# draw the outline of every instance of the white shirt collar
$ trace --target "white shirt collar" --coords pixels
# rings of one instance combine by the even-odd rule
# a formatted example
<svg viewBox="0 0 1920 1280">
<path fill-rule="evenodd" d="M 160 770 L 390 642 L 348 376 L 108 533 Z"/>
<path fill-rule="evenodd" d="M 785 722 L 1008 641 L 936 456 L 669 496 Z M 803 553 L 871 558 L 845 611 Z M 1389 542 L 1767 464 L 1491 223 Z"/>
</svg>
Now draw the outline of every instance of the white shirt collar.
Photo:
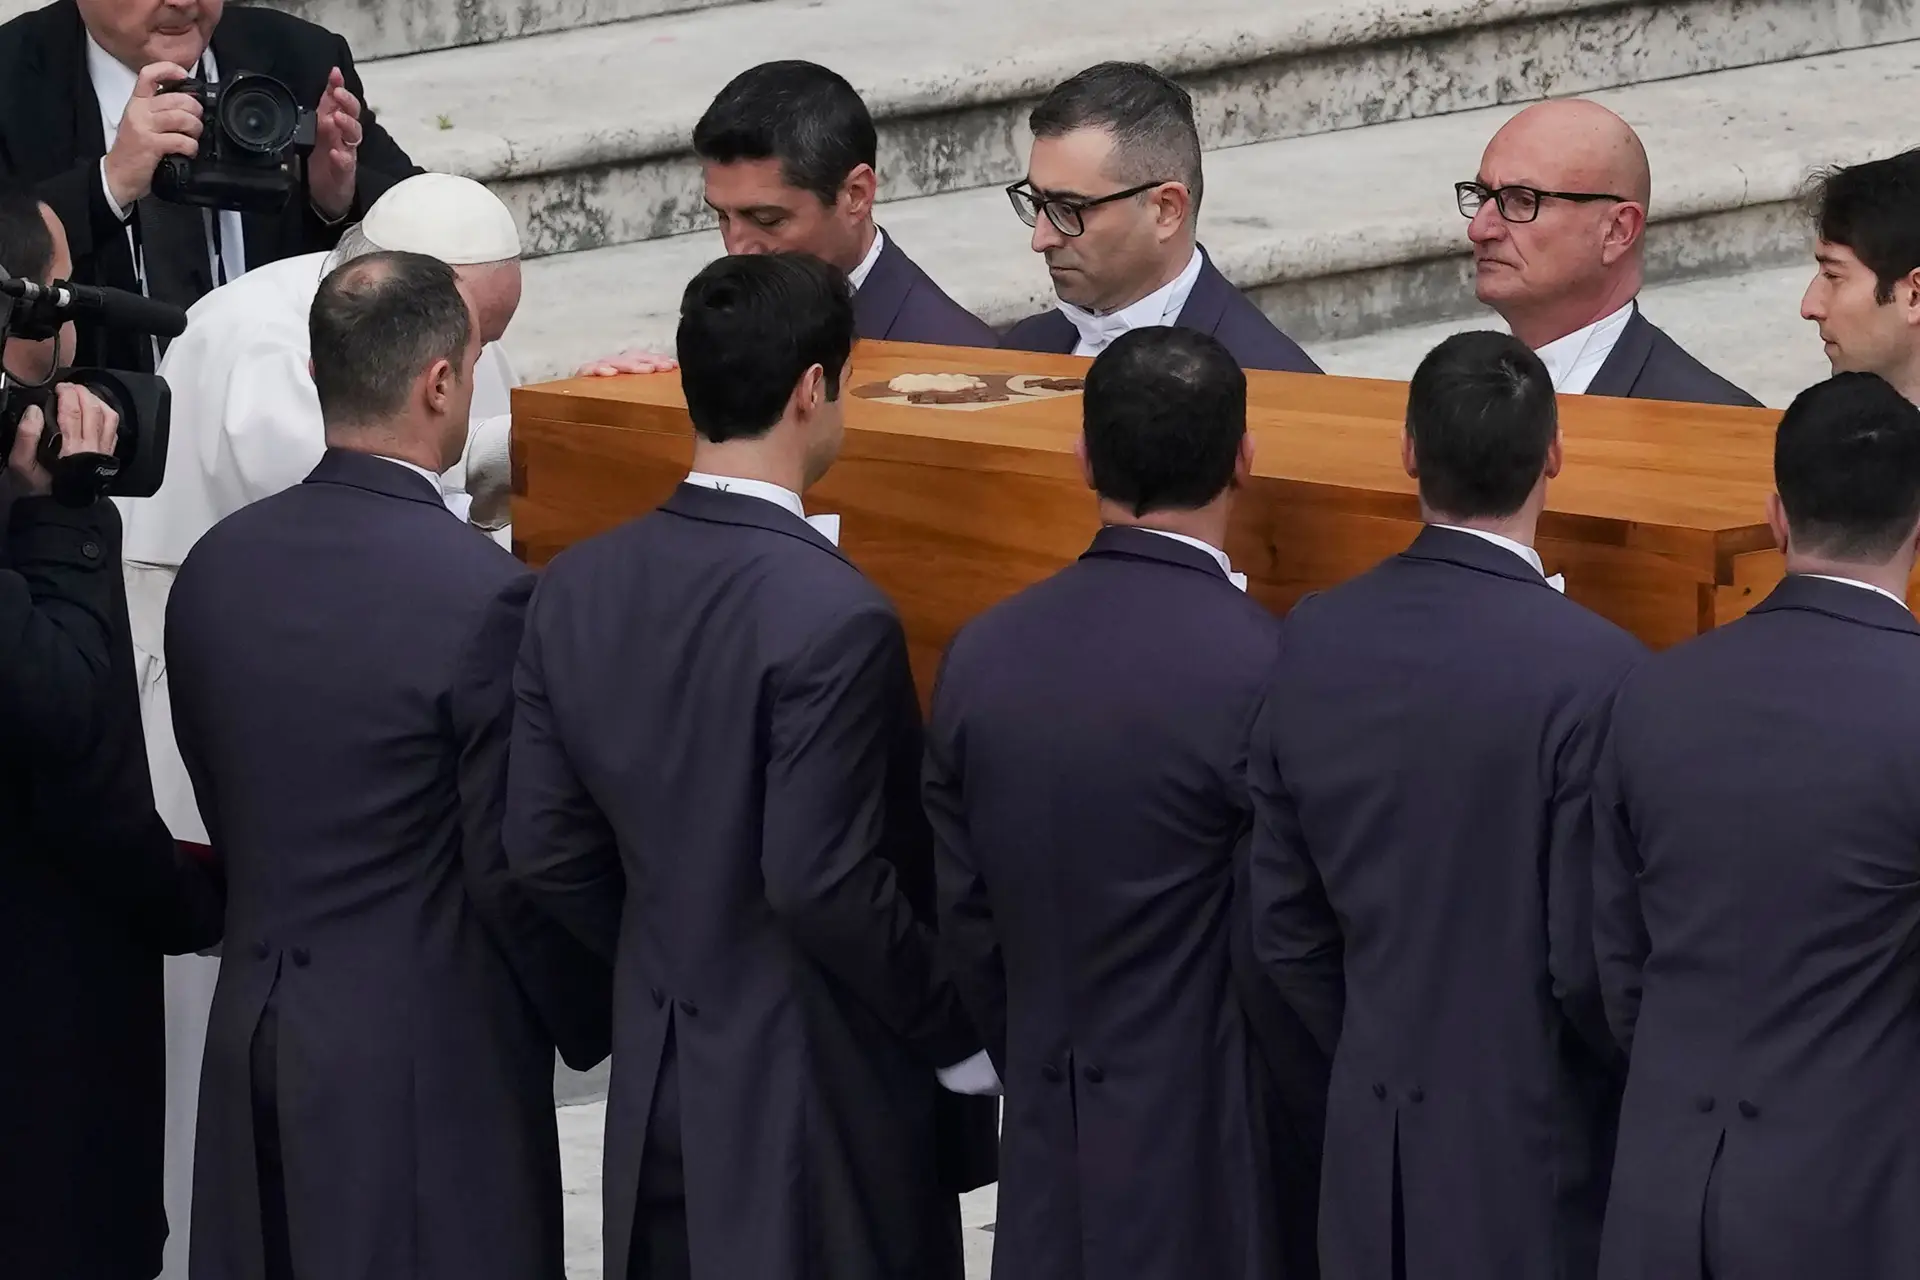
<svg viewBox="0 0 1920 1280">
<path fill-rule="evenodd" d="M 440 476 L 412 462 L 386 455 L 376 455 L 371 455 L 419 475 L 430 483 L 436 492 L 440 492 L 443 488 Z"/>
<path fill-rule="evenodd" d="M 94 38 L 90 32 L 85 37 L 87 68 L 101 113 L 106 145 L 111 148 L 125 110 L 137 86 L 138 74 L 110 54 Z M 208 80 L 218 81 L 218 70 L 210 44 L 199 61 L 199 75 Z"/>
<path fill-rule="evenodd" d="M 838 546 L 840 517 L 836 513 L 809 517 L 806 513 L 800 494 L 769 482 L 694 472 L 686 476 L 685 483 L 714 490 L 758 498 L 782 507 L 813 527 L 833 544 Z"/>
<path fill-rule="evenodd" d="M 1556 392 L 1563 394 L 1585 394 L 1617 344 L 1634 312 L 1634 303 L 1630 302 L 1615 312 L 1594 323 L 1539 348 L 1536 353 L 1546 366 Z"/>
<path fill-rule="evenodd" d="M 1460 526 L 1437 525 L 1433 527 L 1470 535 L 1507 550 L 1524 561 L 1556 590 L 1564 593 L 1564 578 L 1561 574 L 1549 577 L 1545 574 L 1543 561 L 1535 549 L 1499 534 L 1484 530 Z"/>
<path fill-rule="evenodd" d="M 1214 559 L 1232 584 L 1243 593 L 1247 590 L 1248 582 L 1246 575 L 1233 571 L 1229 558 L 1223 551 L 1202 540 L 1187 535 L 1164 530 L 1133 526 L 1147 532 L 1182 543 L 1204 552 Z"/>
<path fill-rule="evenodd" d="M 1056 298 L 1056 307 L 1074 326 L 1080 337 L 1073 354 L 1079 356 L 1096 356 L 1120 336 L 1137 328 L 1172 325 L 1184 309 L 1204 263 L 1204 257 L 1197 244 L 1188 264 L 1174 280 L 1131 305 L 1106 314 L 1098 314 Z"/>
<path fill-rule="evenodd" d="M 873 270 L 885 247 L 884 233 L 876 228 L 873 242 L 863 261 L 848 275 L 852 289 L 857 293 L 864 285 Z"/>
<path fill-rule="evenodd" d="M 1907 601 L 1880 586 L 1855 579 L 1823 574 L 1806 574 L 1801 576 L 1839 583 L 1874 592 L 1879 594 L 1896 603 L 1904 610 L 1909 610 Z"/>
</svg>

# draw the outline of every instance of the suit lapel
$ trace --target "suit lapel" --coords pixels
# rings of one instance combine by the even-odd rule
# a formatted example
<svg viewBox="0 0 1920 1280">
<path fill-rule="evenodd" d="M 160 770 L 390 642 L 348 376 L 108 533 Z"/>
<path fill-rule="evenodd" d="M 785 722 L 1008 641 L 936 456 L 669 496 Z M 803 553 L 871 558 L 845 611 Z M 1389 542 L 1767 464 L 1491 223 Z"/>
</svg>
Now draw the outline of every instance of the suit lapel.
<svg viewBox="0 0 1920 1280">
<path fill-rule="evenodd" d="M 905 303 L 914 282 L 908 261 L 891 236 L 885 236 L 884 245 L 872 271 L 856 293 L 854 301 L 858 336 L 864 339 L 879 340 L 887 338 Z"/>
<path fill-rule="evenodd" d="M 1233 287 L 1213 265 L 1203 246 L 1201 246 L 1202 266 L 1187 300 L 1176 322 L 1177 326 L 1212 336 L 1218 331 L 1234 293 Z"/>
<path fill-rule="evenodd" d="M 1627 324 L 1615 346 L 1587 389 L 1587 395 L 1629 398 L 1653 350 L 1655 338 L 1655 328 L 1645 319 L 1636 302 Z"/>
<path fill-rule="evenodd" d="M 746 494 L 725 492 L 682 483 L 659 509 L 678 516 L 703 522 L 761 529 L 805 542 L 851 565 L 842 551 L 804 519 L 777 504 Z"/>
</svg>

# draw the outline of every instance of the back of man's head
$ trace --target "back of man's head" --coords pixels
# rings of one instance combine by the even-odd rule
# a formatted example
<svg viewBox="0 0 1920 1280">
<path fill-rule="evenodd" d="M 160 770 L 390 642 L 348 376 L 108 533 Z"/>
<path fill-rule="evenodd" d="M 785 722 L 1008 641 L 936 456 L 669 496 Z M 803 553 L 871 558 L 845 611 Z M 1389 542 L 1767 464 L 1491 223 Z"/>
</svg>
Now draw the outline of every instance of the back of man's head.
<svg viewBox="0 0 1920 1280">
<path fill-rule="evenodd" d="M 705 267 L 688 285 L 683 296 L 676 341 L 682 386 L 692 424 L 701 437 L 713 443 L 762 437 L 781 421 L 798 384 L 814 365 L 824 372 L 827 399 L 836 400 L 856 335 L 851 291 L 844 274 L 806 254 L 779 254 L 722 257 Z"/>
<path fill-rule="evenodd" d="M 1084 391 L 1083 427 L 1088 466 L 1098 495 L 1140 517 L 1162 511 L 1192 511 L 1209 505 L 1231 485 L 1246 429 L 1247 387 L 1245 374 L 1224 347 L 1212 336 L 1174 327 L 1149 327 L 1123 334 L 1101 353 L 1089 370 Z"/>
<path fill-rule="evenodd" d="M 1445 340 L 1424 359 L 1411 381 L 1406 429 L 1412 444 L 1422 501 L 1431 513 L 1455 520 L 1506 518 L 1520 511 L 1545 473 L 1558 430 L 1557 404 L 1551 379 L 1539 357 L 1518 339 L 1506 334 L 1486 331 L 1457 334 Z"/>
<path fill-rule="evenodd" d="M 405 418 L 412 406 L 418 383 L 443 360 L 461 380 L 467 377 L 466 351 L 473 336 L 473 319 L 452 267 L 420 253 L 381 252 L 364 256 L 332 271 L 321 282 L 309 314 L 313 378 L 327 431 L 379 429 Z"/>
<path fill-rule="evenodd" d="M 1107 62 L 1091 67 L 1056 86 L 1030 113 L 1029 129 L 1036 138 L 1058 138 L 1087 128 L 1106 132 L 1115 140 L 1109 160 L 1110 178 L 1128 187 L 1151 182 L 1181 182 L 1191 194 L 1190 222 L 1197 217 L 1203 193 L 1202 152 L 1190 93 L 1173 80 L 1143 63 Z"/>
<path fill-rule="evenodd" d="M 1827 170 L 1815 179 L 1808 194 L 1809 210 L 1821 241 L 1848 249 L 1876 275 L 1879 302 L 1891 302 L 1895 285 L 1920 270 L 1920 147 L 1888 159 Z"/>
<path fill-rule="evenodd" d="M 877 132 L 870 114 L 858 92 L 841 75 L 814 63 L 794 60 L 764 63 L 741 74 L 725 86 L 694 127 L 693 150 L 701 161 L 721 165 L 777 159 L 786 184 L 814 195 L 824 204 L 832 204 L 850 173 L 858 166 L 877 164 Z"/>
<path fill-rule="evenodd" d="M 28 185 L 9 181 L 0 181 L 0 266 L 11 277 L 45 284 L 50 280 L 54 254 L 53 237 L 38 197 Z"/>
<path fill-rule="evenodd" d="M 1847 372 L 1807 389 L 1792 403 L 1777 429 L 1774 463 L 1776 488 L 1786 515 L 1793 553 L 1840 562 L 1881 565 L 1892 561 L 1911 544 L 1920 525 L 1920 411 L 1877 375 Z"/>
</svg>

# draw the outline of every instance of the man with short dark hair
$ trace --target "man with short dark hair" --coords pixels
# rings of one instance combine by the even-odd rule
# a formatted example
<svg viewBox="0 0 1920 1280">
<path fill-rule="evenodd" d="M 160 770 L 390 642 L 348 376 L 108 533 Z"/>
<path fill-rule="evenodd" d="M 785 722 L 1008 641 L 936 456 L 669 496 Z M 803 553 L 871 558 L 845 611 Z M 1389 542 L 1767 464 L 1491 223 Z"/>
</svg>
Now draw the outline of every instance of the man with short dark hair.
<svg viewBox="0 0 1920 1280">
<path fill-rule="evenodd" d="M 518 562 L 443 506 L 437 477 L 463 456 L 481 331 L 453 267 L 423 255 L 381 252 L 352 260 L 321 282 L 310 313 L 313 378 L 329 448 L 307 480 L 223 519 L 188 554 L 170 594 L 165 637 L 175 733 L 228 893 L 225 949 L 207 1035 L 197 1139 L 190 1268 L 196 1280 L 256 1280 L 357 1275 L 412 1280 L 559 1280 L 564 1275 L 558 1144 L 551 1090 L 553 1049 L 579 1068 L 605 1057 L 609 971 L 513 890 L 501 850 L 500 820 L 512 710 L 511 671 L 533 578 Z"/>
<path fill-rule="evenodd" d="M 838 456 L 855 309 L 844 275 L 816 259 L 785 253 L 722 258 L 686 287 L 678 332 L 683 388 L 695 435 L 691 474 L 656 512 L 562 552 L 542 576 L 520 658 L 507 820 L 507 852 L 518 882 L 584 942 L 616 965 L 615 1049 L 605 1167 L 605 1274 L 617 1280 L 802 1280 L 822 1276 L 956 1280 L 962 1271 L 956 1192 L 994 1177 L 945 1162 L 938 1078 L 966 1093 L 998 1088 L 978 1038 L 933 958 L 933 854 L 917 792 L 921 726 L 903 632 L 891 604 L 837 549 L 838 518 L 806 517 L 801 497 Z M 958 1100 L 968 1114 L 950 1120 L 991 1163 L 994 1110 L 991 1098 Z"/>
<path fill-rule="evenodd" d="M 364 92 L 344 39 L 299 18 L 252 4 L 225 14 L 226 0 L 57 0 L 0 26 L 0 172 L 35 184 L 63 221 L 72 242 L 74 280 L 141 292 L 184 308 L 254 265 L 332 246 L 345 226 L 414 166 L 364 106 Z M 229 81 L 248 72 L 272 74 L 315 116 L 316 143 L 301 167 L 299 185 L 283 210 L 245 214 L 164 201 L 152 193 L 155 170 L 165 159 L 196 156 L 212 130 L 197 99 L 166 88 L 180 80 Z M 157 344 L 144 336 L 82 325 L 77 362 L 151 371 Z"/>
<path fill-rule="evenodd" d="M 1315 363 L 1226 280 L 1197 241 L 1197 222 L 1203 191 L 1201 147 L 1190 94 L 1173 80 L 1142 64 L 1111 62 L 1093 66 L 1056 87 L 1029 115 L 1033 144 L 1026 178 L 1007 189 L 1016 211 L 1033 230 L 1032 249 L 1045 256 L 1057 297 L 1056 309 L 1027 319 L 1010 329 L 1002 345 L 1014 349 L 1092 356 L 1132 328 L 1173 325 L 1215 336 L 1244 368 L 1318 373 Z"/>
<path fill-rule="evenodd" d="M 1252 854 L 1253 944 L 1268 973 L 1333 1058 L 1319 1226 L 1323 1273 L 1331 1280 L 1448 1276 L 1556 1280 L 1593 1276 L 1606 1191 L 1617 1056 L 1600 1010 L 1591 943 L 1588 786 L 1600 708 L 1642 648 L 1630 635 L 1568 600 L 1546 577 L 1534 544 L 1548 484 L 1562 466 L 1554 393 L 1543 363 L 1515 337 L 1482 331 L 1450 337 L 1424 360 L 1412 382 L 1402 459 L 1418 483 L 1424 528 L 1408 550 L 1355 580 L 1303 601 L 1283 623 L 1277 668 L 1249 764 L 1257 819 Z"/>
<path fill-rule="evenodd" d="M 1779 423 L 1767 519 L 1788 575 L 1750 614 L 1648 662 L 1620 688 L 1595 789 L 1598 962 L 1609 1019 L 1630 1060 L 1600 1271 L 1605 1280 L 1667 1280 L 1675 1276 L 1792 1280 L 1821 1275 L 1876 1280 L 1911 1277 L 1920 1242 L 1920 1105 L 1912 1086 L 1920 1049 L 1920 811 L 1910 779 L 1920 775 L 1920 628 L 1905 603 L 1920 539 L 1920 411 L 1880 377 L 1850 372 L 1803 392 Z"/>
<path fill-rule="evenodd" d="M 1250 816 L 1244 748 L 1275 652 L 1276 621 L 1230 569 L 1224 547 L 1234 497 L 1250 478 L 1254 443 L 1246 428 L 1246 376 L 1218 340 L 1178 328 L 1151 328 L 1121 336 L 1096 359 L 1087 377 L 1081 456 L 1104 526 L 1080 561 L 966 624 L 944 660 L 929 731 L 924 795 L 937 838 L 942 942 L 1006 1085 L 995 1277 L 1262 1280 L 1308 1274 L 1281 1259 L 1312 1257 L 1312 1196 L 1275 1179 L 1277 1165 L 1312 1168 L 1319 1133 L 1277 1106 L 1241 985 L 1246 910 L 1241 881 Z M 1293 1049 L 1319 1056 L 1292 1018 Z M 1277 1066 L 1311 1079 L 1311 1061 Z"/>
<path fill-rule="evenodd" d="M 1817 272 L 1803 299 L 1802 316 L 1816 323 L 1834 372 L 1877 373 L 1910 400 L 1920 404 L 1920 148 L 1889 159 L 1829 170 L 1816 180 L 1809 193 L 1809 207 L 1815 226 Z"/>
<path fill-rule="evenodd" d="M 1611 110 L 1591 101 L 1567 99 L 1538 103 L 1518 113 L 1489 142 L 1474 180 L 1456 184 L 1456 197 L 1473 246 L 1477 298 L 1498 313 L 1546 365 L 1556 392 L 1746 406 L 1759 402 L 1698 362 L 1642 314 L 1637 300 L 1645 278 L 1645 234 L 1652 189 L 1648 156 L 1636 132 Z"/>
<path fill-rule="evenodd" d="M 977 347 L 997 347 L 997 334 L 944 293 L 875 222 L 877 133 L 866 105 L 846 79 L 824 67 L 804 61 L 778 61 L 757 66 L 739 75 L 722 90 L 695 126 L 692 148 L 702 164 L 707 205 L 715 212 L 728 254 L 802 251 L 846 272 L 854 288 L 857 334 L 863 338 Z"/>
</svg>

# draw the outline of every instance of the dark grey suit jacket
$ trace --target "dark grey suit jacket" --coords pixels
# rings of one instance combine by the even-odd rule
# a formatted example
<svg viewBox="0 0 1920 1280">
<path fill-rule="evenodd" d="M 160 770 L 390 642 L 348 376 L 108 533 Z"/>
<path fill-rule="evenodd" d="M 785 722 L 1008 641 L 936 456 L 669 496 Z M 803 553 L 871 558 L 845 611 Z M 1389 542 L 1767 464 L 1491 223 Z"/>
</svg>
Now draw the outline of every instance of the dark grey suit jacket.
<svg viewBox="0 0 1920 1280">
<path fill-rule="evenodd" d="M 409 1280 L 561 1280 L 564 1254 L 551 1061 L 556 1039 L 576 1066 L 605 1055 L 608 969 L 512 890 L 499 841 L 512 708 L 511 673 L 532 577 L 511 556 L 446 511 L 432 483 L 385 459 L 330 450 L 303 484 L 247 507 L 210 530 L 183 564 L 169 598 L 166 643 L 176 736 L 228 888 L 226 945 L 207 1036 L 197 1139 L 191 1267 L 196 1280 L 260 1280 L 262 1251 L 252 1097 L 269 1082 L 277 1093 L 295 1273 L 405 1277 Z M 278 1053 L 272 1082 L 254 1079 L 249 1050 L 269 1008 L 277 1021 Z"/>
<path fill-rule="evenodd" d="M 1355 580 L 1302 602 L 1284 622 L 1273 688 L 1249 764 L 1257 819 L 1251 868 L 1255 948 L 1276 983 L 1335 1056 L 1328 1108 L 1320 1233 L 1323 1273 L 1334 1280 L 1375 1280 L 1391 1274 L 1394 1218 L 1403 1219 L 1406 1275 L 1464 1279 L 1592 1277 L 1596 1262 L 1616 1085 L 1591 948 L 1589 787 L 1599 708 L 1643 649 L 1630 635 L 1566 599 L 1514 553 L 1465 532 L 1426 528 L 1408 551 Z"/>
<path fill-rule="evenodd" d="M 886 235 L 882 253 L 855 297 L 856 326 L 859 338 L 968 347 L 991 348 L 999 346 L 998 334 L 946 294 L 901 248 L 892 235 Z"/>
<path fill-rule="evenodd" d="M 1270 1105 L 1266 1071 L 1236 985 L 1233 938 L 1248 917 L 1238 879 L 1252 818 L 1245 780 L 1246 747 L 1274 654 L 1277 620 L 1238 589 L 1207 553 L 1142 529 L 1105 528 L 1078 562 L 966 625 L 944 662 L 927 743 L 926 802 L 936 832 L 942 899 L 941 936 L 1002 1071 L 1007 1093 L 994 1275 L 1001 1280 L 1126 1276 L 1138 1280 L 1260 1280 L 1303 1273 L 1282 1263 L 1284 1243 L 1311 1265 L 1312 1195 L 1285 1202 L 1273 1172 L 1277 1156 L 1311 1167 L 1311 1151 Z"/>
<path fill-rule="evenodd" d="M 1760 401 L 1705 367 L 1663 331 L 1649 321 L 1637 304 L 1621 337 L 1586 392 L 1592 395 L 1760 408 Z"/>
<path fill-rule="evenodd" d="M 975 1054 L 982 1045 L 934 960 L 932 840 L 917 798 L 921 728 L 903 632 L 889 602 L 834 546 L 796 515 L 760 498 L 683 485 L 658 511 L 569 549 L 552 562 L 536 595 L 518 668 L 507 849 L 517 878 L 550 912 L 616 965 L 615 1046 L 605 1157 L 607 1275 L 626 1276 L 646 1141 L 668 1055 L 677 1074 L 689 1245 L 700 1276 L 765 1280 L 958 1278 L 957 1199 L 941 1177 L 936 1071 Z M 980 1104 L 977 1121 L 991 1133 L 993 1107 Z"/>
<path fill-rule="evenodd" d="M 1284 372 L 1321 373 L 1320 367 L 1290 338 L 1279 329 L 1205 258 L 1199 276 L 1177 321 L 1178 326 L 1215 336 L 1244 368 Z M 1070 321 L 1056 310 L 1052 309 L 1014 324 L 999 344 L 1008 349 L 1071 354 L 1078 342 L 1078 332 Z"/>
<path fill-rule="evenodd" d="M 1793 575 L 1746 617 L 1651 660 L 1621 688 L 1597 785 L 1596 917 L 1600 968 L 1610 1019 L 1631 1056 L 1602 1261 L 1606 1280 L 1699 1276 L 1704 1213 L 1713 1213 L 1720 1277 L 1783 1280 L 1825 1275 L 1874 1280 L 1913 1276 L 1920 1247 L 1920 1091 L 1920 785 L 1920 624 L 1900 605 L 1860 586 Z"/>
</svg>

